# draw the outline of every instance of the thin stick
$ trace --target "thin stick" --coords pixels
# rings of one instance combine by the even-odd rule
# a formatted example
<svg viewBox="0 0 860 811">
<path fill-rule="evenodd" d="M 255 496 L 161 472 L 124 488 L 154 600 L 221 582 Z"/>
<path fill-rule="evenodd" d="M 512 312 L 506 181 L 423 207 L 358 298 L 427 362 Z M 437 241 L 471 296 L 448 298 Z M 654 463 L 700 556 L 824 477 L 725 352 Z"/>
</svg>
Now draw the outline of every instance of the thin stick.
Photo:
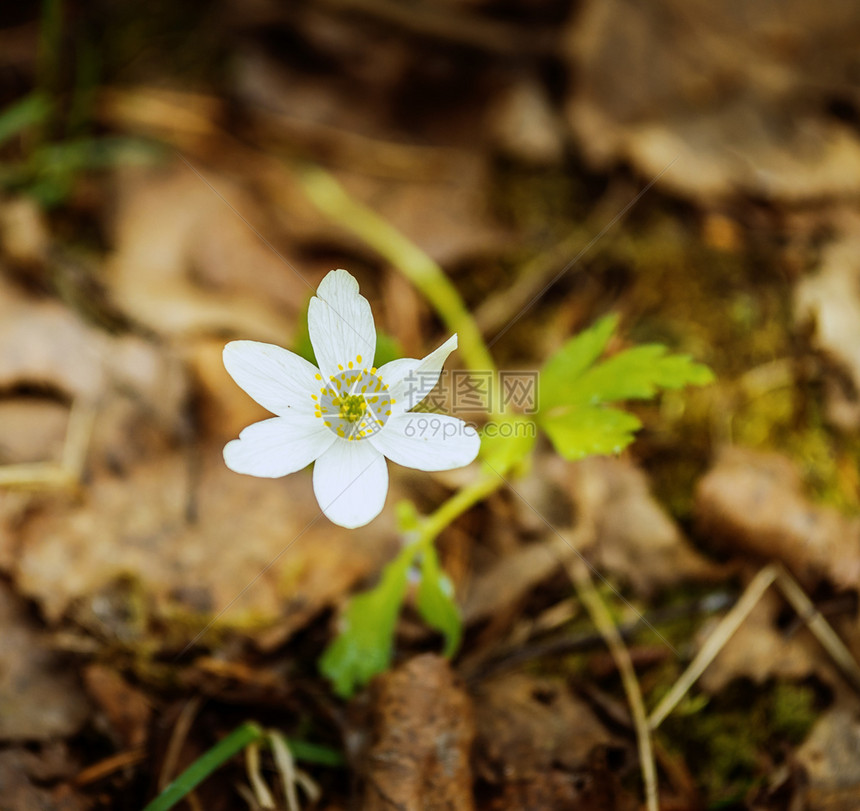
<svg viewBox="0 0 860 811">
<path fill-rule="evenodd" d="M 627 697 L 636 734 L 647 807 L 648 811 L 659 811 L 657 776 L 653 750 L 643 698 L 629 652 L 603 600 L 595 588 L 588 569 L 579 558 L 573 558 L 566 563 L 569 574 L 575 585 L 578 595 L 588 611 L 595 625 L 603 637 L 618 668 Z"/>
<path fill-rule="evenodd" d="M 158 779 L 158 790 L 162 793 L 171 780 L 192 724 L 200 708 L 202 702 L 199 697 L 193 697 L 182 708 L 173 729 L 167 748 L 163 764 Z"/>
<path fill-rule="evenodd" d="M 120 752 L 89 766 L 77 774 L 72 781 L 76 787 L 82 787 L 102 779 L 114 773 L 119 770 L 138 763 L 146 759 L 147 753 L 143 747 L 140 747 Z"/>
<path fill-rule="evenodd" d="M 860 669 L 855 659 L 831 626 L 810 600 L 806 593 L 788 571 L 780 564 L 774 564 L 777 571 L 776 584 L 785 597 L 831 657 L 855 689 L 860 690 Z"/>
<path fill-rule="evenodd" d="M 736 604 L 725 616 L 715 630 L 708 638 L 693 660 L 669 692 L 663 698 L 647 720 L 652 731 L 658 728 L 668 715 L 673 710 L 751 612 L 767 589 L 777 577 L 778 571 L 773 563 L 762 569 L 750 583 Z"/>
<path fill-rule="evenodd" d="M 0 487 L 6 487 L 26 490 L 57 489 L 72 488 L 76 482 L 76 477 L 68 470 L 55 462 L 36 462 L 5 465 L 0 468 Z"/>
<path fill-rule="evenodd" d="M 20 463 L 0 466 L 0 487 L 5 487 L 28 490 L 61 489 L 74 489 L 79 482 L 83 473 L 96 413 L 92 405 L 76 401 L 71 405 L 61 462 L 47 461 L 28 463 Z"/>
</svg>

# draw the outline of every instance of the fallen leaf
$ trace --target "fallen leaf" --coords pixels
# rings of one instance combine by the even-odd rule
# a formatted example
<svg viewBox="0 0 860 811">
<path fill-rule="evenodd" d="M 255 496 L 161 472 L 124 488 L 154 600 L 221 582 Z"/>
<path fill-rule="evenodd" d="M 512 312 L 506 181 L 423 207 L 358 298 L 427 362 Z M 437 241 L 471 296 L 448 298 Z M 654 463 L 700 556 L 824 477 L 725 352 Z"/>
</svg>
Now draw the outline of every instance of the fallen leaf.
<svg viewBox="0 0 860 811">
<path fill-rule="evenodd" d="M 561 161 L 564 153 L 564 144 L 562 124 L 552 107 L 547 91 L 535 77 L 518 77 L 500 92 L 490 111 L 488 126 L 493 133 L 497 146 L 503 153 L 523 161 L 537 165 L 555 165 Z"/>
<path fill-rule="evenodd" d="M 106 391 L 108 375 L 107 363 L 109 341 L 106 335 L 88 325 L 57 301 L 30 298 L 0 275 L 0 388 L 7 390 L 26 385 L 52 389 L 71 398 L 81 398 L 94 402 Z"/>
<path fill-rule="evenodd" d="M 814 324 L 814 340 L 817 346 L 843 368 L 853 384 L 853 392 L 847 392 L 831 380 L 828 391 L 828 415 L 834 423 L 846 430 L 856 429 L 860 423 L 860 221 L 851 217 L 846 223 L 843 216 L 840 235 L 823 249 L 817 270 L 798 284 L 795 293 L 795 306 L 796 318 L 801 324 L 810 321 Z"/>
<path fill-rule="evenodd" d="M 108 264 L 108 284 L 117 305 L 132 318 L 166 337 L 225 332 L 284 345 L 290 335 L 294 318 L 313 292 L 315 280 L 306 280 L 296 267 L 295 258 L 279 256 L 268 243 L 277 237 L 260 238 L 269 221 L 257 201 L 238 184 L 216 171 L 179 162 L 161 171 L 127 171 L 117 175 L 118 194 L 114 231 L 115 248 Z"/>
<path fill-rule="evenodd" d="M 95 704 L 102 713 L 108 730 L 121 746 L 128 749 L 143 746 L 147 740 L 153 709 L 150 702 L 144 693 L 128 684 L 117 672 L 99 664 L 91 664 L 83 670 L 83 678 L 87 691 Z"/>
<path fill-rule="evenodd" d="M 74 794 L 68 786 L 60 785 L 53 789 L 45 787 L 45 776 L 38 774 L 38 767 L 34 768 L 33 752 L 23 749 L 10 748 L 0 751 L 0 797 L 2 797 L 3 808 L 12 811 L 82 811 L 91 807 L 90 803 Z"/>
<path fill-rule="evenodd" d="M 377 571 L 393 555 L 397 545 L 389 512 L 367 529 L 348 532 L 332 526 L 319 512 L 306 473 L 277 481 L 237 475 L 225 468 L 219 446 L 203 451 L 199 463 L 199 479 L 192 475 L 191 458 L 184 452 L 171 452 L 135 466 L 126 476 L 101 474 L 89 484 L 79 504 L 53 500 L 30 510 L 17 529 L 19 551 L 11 573 L 19 589 L 38 602 L 51 622 L 60 618 L 74 600 L 98 601 L 98 595 L 121 579 L 137 584 L 158 614 L 177 620 L 172 627 L 183 634 L 181 618 L 195 627 L 217 617 L 219 627 L 241 626 L 249 631 L 266 629 L 272 644 L 280 643 L 321 611 L 343 599 L 353 585 Z"/>
<path fill-rule="evenodd" d="M 78 732 L 91 714 L 91 708 L 77 680 L 65 664 L 61 655 L 52 650 L 22 603 L 5 584 L 0 584 L 0 687 L 0 741 L 34 741 L 71 736 Z"/>
<path fill-rule="evenodd" d="M 384 811 L 396 809 L 403 811 L 471 811 L 474 807 L 470 756 L 474 733 L 471 701 L 453 676 L 448 661 L 431 653 L 416 657 L 394 670 L 377 677 L 372 686 L 372 705 L 373 741 L 368 750 L 364 775 L 365 785 L 361 807 L 370 811 Z"/>
<path fill-rule="evenodd" d="M 788 635 L 779 625 L 780 616 L 787 606 L 777 591 L 770 588 L 700 677 L 699 686 L 712 695 L 719 693 L 732 681 L 739 678 L 747 678 L 760 685 L 772 678 L 799 680 L 815 675 L 831 683 L 839 679 L 820 644 L 806 628 Z M 699 646 L 703 645 L 719 623 L 716 619 L 704 624 L 697 634 Z"/>
<path fill-rule="evenodd" d="M 60 458 L 63 447 L 69 415 L 68 409 L 59 403 L 44 398 L 28 397 L 16 397 L 8 399 L 0 399 L 0 464 L 37 462 Z"/>
<path fill-rule="evenodd" d="M 611 575 L 631 584 L 638 595 L 651 596 L 655 591 L 678 583 L 697 580 L 714 580 L 724 574 L 723 568 L 712 563 L 695 550 L 666 511 L 652 495 L 646 475 L 623 458 L 591 457 L 570 465 L 570 488 L 582 519 L 594 523 L 593 541 L 581 550 L 601 573 Z"/>
<path fill-rule="evenodd" d="M 58 301 L 30 297 L 0 276 L 0 391 L 33 388 L 46 392 L 46 401 L 60 399 L 85 403 L 98 412 L 89 456 L 108 466 L 127 465 L 138 458 L 156 453 L 184 430 L 189 386 L 179 359 L 163 348 L 132 334 L 113 336 L 89 324 Z M 56 412 L 55 404 L 33 402 L 34 413 L 28 417 L 18 410 L 17 421 L 28 432 L 6 440 L 15 447 L 13 461 L 46 461 L 45 451 L 54 456 L 55 442 L 50 439 L 60 415 L 48 417 L 46 411 Z M 44 435 L 40 435 L 33 425 L 39 413 L 46 417 Z"/>
<path fill-rule="evenodd" d="M 730 447 L 720 452 L 714 465 L 699 482 L 696 489 L 694 512 L 701 537 L 763 560 L 781 560 L 807 588 L 814 588 L 824 577 L 838 587 L 849 588 L 860 582 L 860 518 L 844 516 L 832 507 L 814 504 L 805 494 L 802 480 L 795 465 L 783 455 Z"/>
<path fill-rule="evenodd" d="M 512 551 L 502 557 L 494 564 L 474 578 L 465 595 L 463 609 L 463 619 L 466 625 L 509 614 L 513 617 L 522 602 L 534 588 L 546 580 L 560 568 L 565 557 L 571 555 L 571 547 L 563 540 L 553 536 L 545 541 L 526 545 Z"/>
<path fill-rule="evenodd" d="M 860 705 L 854 696 L 842 695 L 840 699 L 818 719 L 808 737 L 795 754 L 796 761 L 804 768 L 808 784 L 803 791 L 807 808 L 811 811 L 855 811 L 860 805 L 860 761 L 857 756 L 860 746 Z"/>
<path fill-rule="evenodd" d="M 46 258 L 50 241 L 44 215 L 35 200 L 29 197 L 22 196 L 0 202 L 0 251 L 12 265 L 30 267 L 42 265 Z"/>
<path fill-rule="evenodd" d="M 620 744 L 597 719 L 587 704 L 571 694 L 565 682 L 557 679 L 534 677 L 523 674 L 509 674 L 483 683 L 473 691 L 477 726 L 476 769 L 480 777 L 497 788 L 494 809 L 542 808 L 548 810 L 574 808 L 590 811 L 610 811 L 635 808 L 635 801 L 620 789 L 617 778 L 605 768 L 604 754 L 608 748 L 617 748 Z"/>
<path fill-rule="evenodd" d="M 836 87 L 849 87 L 856 51 L 854 43 L 860 27 L 860 8 L 835 0 L 825 0 L 815 5 L 795 0 L 777 6 L 751 6 L 739 0 L 721 2 L 664 0 L 644 5 L 625 0 L 589 0 L 571 20 L 567 54 L 576 77 L 567 105 L 567 119 L 591 164 L 602 166 L 627 159 L 646 177 L 657 178 L 662 186 L 707 202 L 741 192 L 795 202 L 830 195 L 855 195 L 860 188 L 860 142 L 854 129 L 825 112 Z"/>
</svg>

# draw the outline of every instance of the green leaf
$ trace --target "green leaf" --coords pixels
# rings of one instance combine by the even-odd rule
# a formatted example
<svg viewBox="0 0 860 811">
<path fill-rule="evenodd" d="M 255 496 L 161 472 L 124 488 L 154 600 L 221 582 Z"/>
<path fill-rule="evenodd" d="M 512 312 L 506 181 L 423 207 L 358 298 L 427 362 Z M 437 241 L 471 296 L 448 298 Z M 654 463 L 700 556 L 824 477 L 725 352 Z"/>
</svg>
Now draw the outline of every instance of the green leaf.
<svg viewBox="0 0 860 811">
<path fill-rule="evenodd" d="M 569 341 L 552 357 L 546 363 L 540 373 L 540 410 L 547 410 L 555 405 L 567 403 L 570 399 L 571 383 L 579 378 L 587 368 L 591 366 L 602 353 L 617 324 L 618 318 L 614 314 L 603 318 L 591 327 L 583 331 Z"/>
<path fill-rule="evenodd" d="M 651 399 L 662 389 L 676 389 L 688 385 L 703 385 L 713 381 L 714 376 L 708 367 L 695 362 L 687 355 L 671 355 L 663 345 L 651 344 L 627 349 L 600 363 L 597 358 L 605 348 L 618 320 L 609 316 L 566 343 L 546 364 L 541 374 L 541 410 L 537 419 L 549 436 L 557 451 L 567 459 L 578 459 L 588 455 L 618 453 L 632 441 L 635 433 L 641 426 L 636 417 L 604 404 L 631 399 Z"/>
<path fill-rule="evenodd" d="M 559 454 L 569 460 L 577 460 L 590 455 L 609 455 L 618 453 L 633 441 L 634 434 L 641 426 L 640 421 L 632 414 L 613 408 L 586 406 L 577 406 L 557 416 L 548 416 L 542 421 L 542 425 Z"/>
<path fill-rule="evenodd" d="M 443 634 L 445 638 L 444 656 L 450 657 L 456 653 L 462 637 L 462 624 L 459 611 L 453 599 L 453 585 L 440 566 L 435 548 L 429 544 L 422 555 L 421 580 L 417 596 L 417 610 L 426 623 Z"/>
<path fill-rule="evenodd" d="M 254 722 L 247 722 L 239 727 L 200 757 L 163 790 L 160 795 L 145 806 L 144 811 L 166 811 L 174 806 L 190 793 L 198 785 L 228 760 L 250 744 L 262 739 L 266 733 Z"/>
<path fill-rule="evenodd" d="M 417 551 L 414 546 L 406 546 L 397 558 L 384 569 L 380 582 L 376 587 L 353 598 L 346 609 L 340 634 L 326 649 L 319 662 L 320 670 L 332 683 L 334 691 L 341 697 L 347 698 L 376 675 L 386 670 L 391 660 L 394 633 L 401 604 L 406 593 L 408 572 Z"/>
<path fill-rule="evenodd" d="M 669 355 L 666 346 L 651 344 L 628 349 L 589 369 L 579 378 L 575 400 L 581 402 L 603 402 L 630 399 L 652 399 L 660 389 L 677 389 L 689 385 L 703 385 L 713 381 L 714 376 L 708 367 L 695 362 L 687 355 Z"/>
</svg>

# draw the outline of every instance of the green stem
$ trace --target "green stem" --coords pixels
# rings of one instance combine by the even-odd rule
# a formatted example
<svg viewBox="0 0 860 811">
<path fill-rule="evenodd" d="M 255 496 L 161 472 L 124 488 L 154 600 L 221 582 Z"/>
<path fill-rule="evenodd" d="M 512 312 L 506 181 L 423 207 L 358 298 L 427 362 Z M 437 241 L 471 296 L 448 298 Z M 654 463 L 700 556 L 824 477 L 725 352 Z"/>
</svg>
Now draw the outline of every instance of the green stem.
<svg viewBox="0 0 860 811">
<path fill-rule="evenodd" d="M 462 489 L 458 491 L 442 504 L 422 522 L 415 545 L 417 552 L 432 544 L 438 535 L 458 517 L 504 484 L 504 479 L 499 475 L 483 473 L 480 477 Z"/>
<path fill-rule="evenodd" d="M 472 370 L 495 372 L 495 365 L 476 324 L 455 287 L 439 265 L 414 243 L 375 212 L 350 196 L 330 173 L 319 167 L 309 166 L 301 169 L 297 174 L 306 194 L 322 213 L 342 227 L 356 235 L 380 254 L 409 279 L 434 308 L 447 327 L 458 334 L 460 353 L 466 365 Z"/>
</svg>

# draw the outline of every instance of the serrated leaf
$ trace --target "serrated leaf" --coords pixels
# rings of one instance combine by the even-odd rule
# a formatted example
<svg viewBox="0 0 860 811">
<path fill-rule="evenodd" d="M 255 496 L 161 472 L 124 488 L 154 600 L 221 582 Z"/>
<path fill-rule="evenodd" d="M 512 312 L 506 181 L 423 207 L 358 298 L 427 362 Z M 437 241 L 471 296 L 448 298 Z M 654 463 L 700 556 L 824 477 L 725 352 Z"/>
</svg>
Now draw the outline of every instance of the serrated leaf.
<svg viewBox="0 0 860 811">
<path fill-rule="evenodd" d="M 445 638 L 444 656 L 451 657 L 457 652 L 462 636 L 462 624 L 459 611 L 454 600 L 453 584 L 440 567 L 435 549 L 432 545 L 427 547 L 422 559 L 421 576 L 416 605 L 419 613 L 426 623 L 443 634 Z"/>
<path fill-rule="evenodd" d="M 541 410 L 545 411 L 556 405 L 568 402 L 570 398 L 569 383 L 576 380 L 594 363 L 604 350 L 617 324 L 618 318 L 614 314 L 603 318 L 564 344 L 560 350 L 547 361 L 540 373 L 540 400 Z"/>
<path fill-rule="evenodd" d="M 334 692 L 346 699 L 374 676 L 388 669 L 392 655 L 393 637 L 400 608 L 406 592 L 408 572 L 415 555 L 414 547 L 404 547 L 396 559 L 385 568 L 379 583 L 376 587 L 353 598 L 346 609 L 340 634 L 325 650 L 319 662 L 320 671 L 332 682 Z"/>
<path fill-rule="evenodd" d="M 599 406 L 576 406 L 555 416 L 547 416 L 542 422 L 542 426 L 548 435 L 558 453 L 566 459 L 574 461 L 590 455 L 609 455 L 618 453 L 633 441 L 635 432 L 641 427 L 640 421 L 633 415 L 621 410 Z"/>
<path fill-rule="evenodd" d="M 607 408 L 605 404 L 631 399 L 651 399 L 662 389 L 676 389 L 688 385 L 702 385 L 713 381 L 713 374 L 707 366 L 694 362 L 688 355 L 671 355 L 663 345 L 651 344 L 627 349 L 600 363 L 596 361 L 607 344 L 617 320 L 608 316 L 568 342 L 545 366 L 541 374 L 541 411 L 537 418 L 560 454 L 569 459 L 577 459 L 592 454 L 618 453 L 631 442 L 641 423 L 635 417 L 617 409 Z"/>
<path fill-rule="evenodd" d="M 714 377 L 709 368 L 692 360 L 689 355 L 669 355 L 666 346 L 650 344 L 628 349 L 587 370 L 578 380 L 573 395 L 573 402 L 611 402 L 629 399 L 652 399 L 661 389 L 676 389 L 688 385 L 702 385 L 712 382 Z"/>
</svg>

